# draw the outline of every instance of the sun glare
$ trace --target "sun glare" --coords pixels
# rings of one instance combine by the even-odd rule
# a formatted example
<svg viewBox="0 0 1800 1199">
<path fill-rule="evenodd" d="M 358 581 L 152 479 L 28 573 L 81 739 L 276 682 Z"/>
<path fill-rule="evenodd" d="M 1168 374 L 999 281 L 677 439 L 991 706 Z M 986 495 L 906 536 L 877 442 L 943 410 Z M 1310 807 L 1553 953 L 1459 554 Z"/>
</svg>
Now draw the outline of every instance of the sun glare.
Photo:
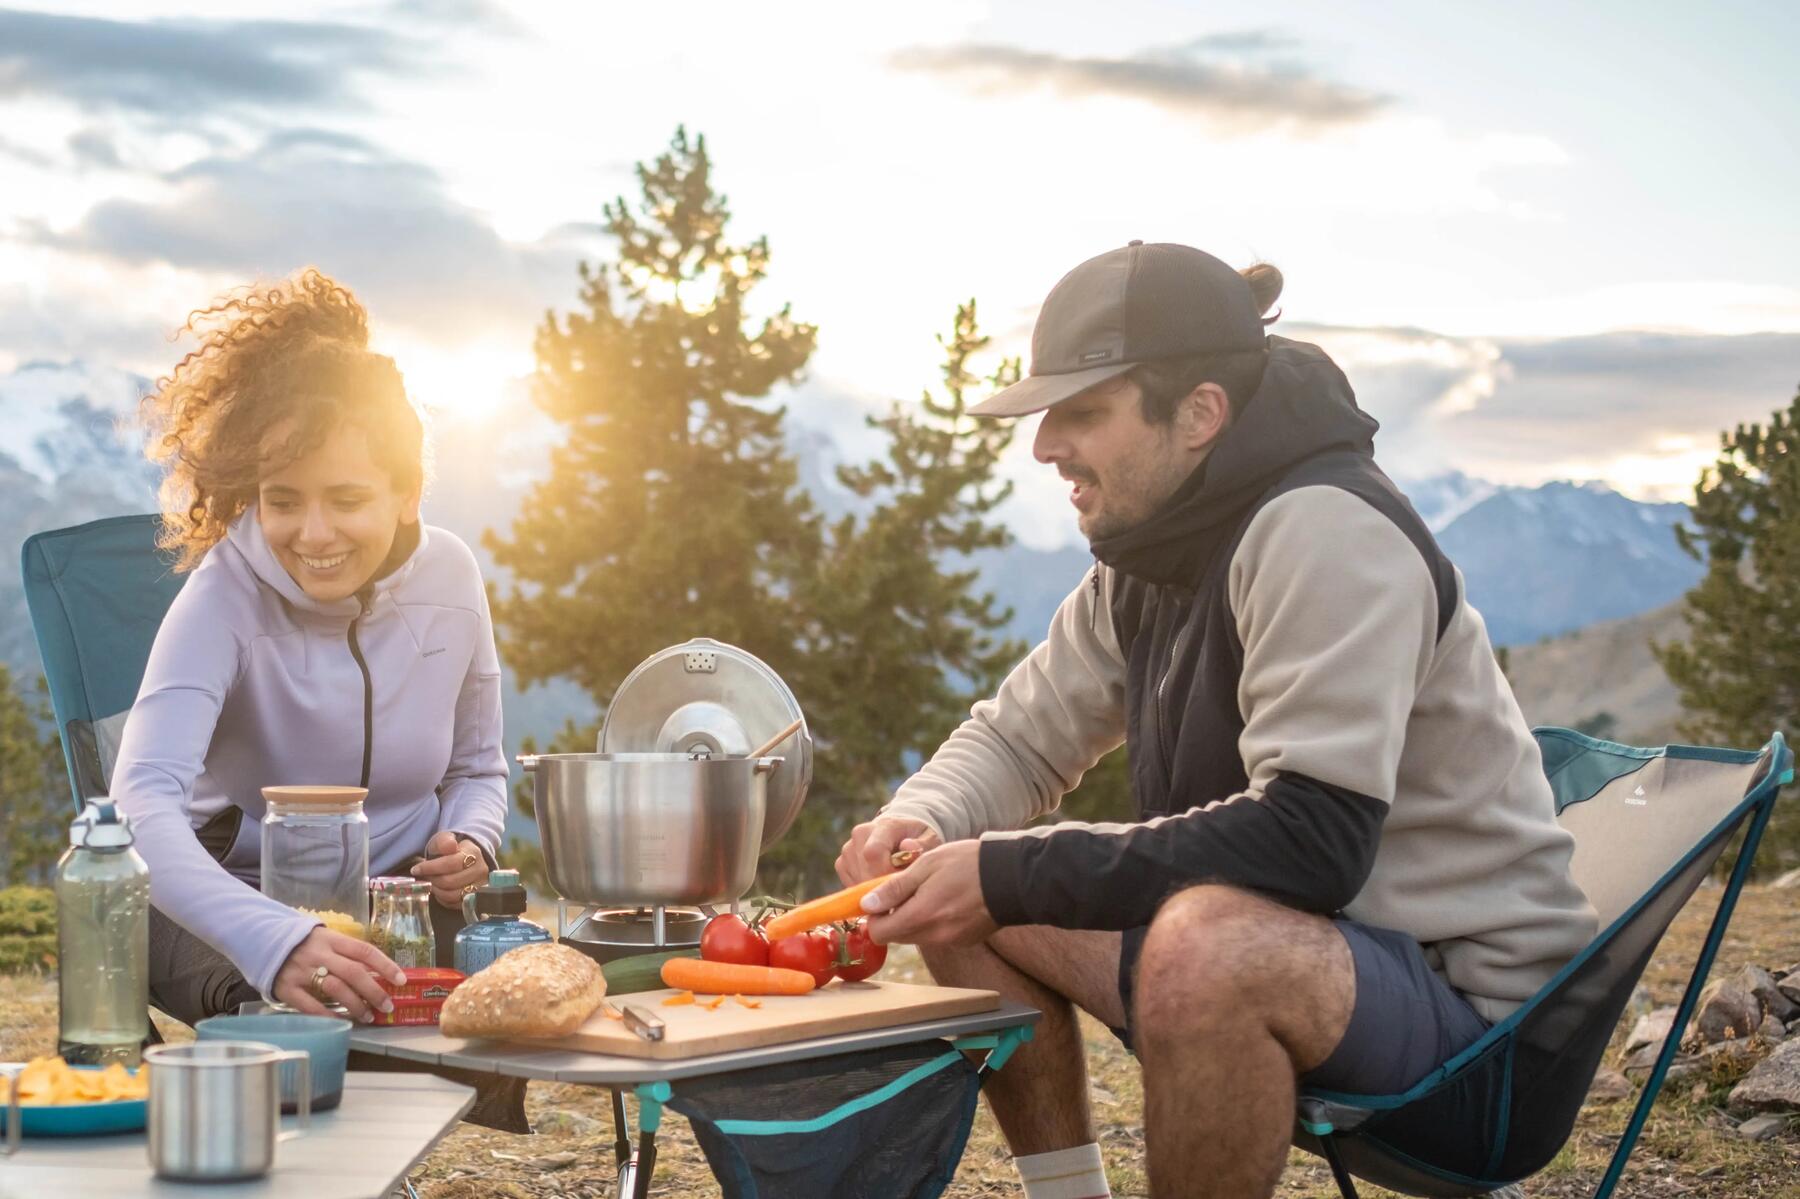
<svg viewBox="0 0 1800 1199">
<path fill-rule="evenodd" d="M 533 369 L 529 351 L 522 354 L 487 346 L 468 347 L 453 351 L 422 345 L 409 345 L 390 349 L 403 372 L 411 398 L 436 417 L 447 420 L 479 420 L 494 417 L 515 400 L 518 380 Z"/>
</svg>

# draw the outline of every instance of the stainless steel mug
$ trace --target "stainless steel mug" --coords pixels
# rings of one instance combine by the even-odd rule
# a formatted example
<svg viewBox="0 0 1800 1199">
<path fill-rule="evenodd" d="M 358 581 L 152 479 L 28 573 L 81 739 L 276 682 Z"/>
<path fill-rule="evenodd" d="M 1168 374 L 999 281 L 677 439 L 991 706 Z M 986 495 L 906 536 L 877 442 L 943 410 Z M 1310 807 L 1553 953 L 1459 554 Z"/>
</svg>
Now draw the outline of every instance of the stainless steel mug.
<svg viewBox="0 0 1800 1199">
<path fill-rule="evenodd" d="M 150 1163 L 157 1177 L 181 1181 L 218 1181 L 261 1177 L 272 1168 L 277 1143 L 298 1138 L 310 1123 L 311 1094 L 310 1059 L 304 1051 L 282 1051 L 269 1044 L 250 1041 L 209 1041 L 178 1045 L 158 1045 L 145 1050 L 143 1056 L 150 1069 L 147 1146 Z M 298 1063 L 299 1131 L 280 1132 L 281 1093 L 280 1066 L 289 1060 Z"/>
</svg>

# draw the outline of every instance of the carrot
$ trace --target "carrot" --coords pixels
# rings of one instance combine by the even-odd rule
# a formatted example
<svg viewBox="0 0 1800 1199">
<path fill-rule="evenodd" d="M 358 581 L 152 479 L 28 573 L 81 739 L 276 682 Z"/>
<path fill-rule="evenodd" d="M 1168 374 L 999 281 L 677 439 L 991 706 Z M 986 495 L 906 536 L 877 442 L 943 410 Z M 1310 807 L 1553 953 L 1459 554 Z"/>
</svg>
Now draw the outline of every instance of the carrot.
<svg viewBox="0 0 1800 1199">
<path fill-rule="evenodd" d="M 716 1010 L 725 1002 L 726 996 L 722 994 L 718 994 L 712 999 L 699 1004 L 709 1010 Z"/>
<path fill-rule="evenodd" d="M 661 972 L 662 981 L 669 986 L 709 994 L 762 994 L 799 995 L 812 991 L 816 985 L 812 975 L 796 970 L 685 958 L 673 958 L 664 963 Z"/>
<path fill-rule="evenodd" d="M 759 1000 L 750 999 L 741 994 L 737 994 L 732 997 L 737 1003 L 747 1008 L 754 1009 L 762 1007 Z"/>
<path fill-rule="evenodd" d="M 619 1012 L 609 1003 L 603 1002 L 601 1005 L 601 1012 L 604 1017 L 608 1019 L 622 1021 L 624 1016 Z"/>
<path fill-rule="evenodd" d="M 763 929 L 770 942 L 823 925 L 864 916 L 860 901 L 869 893 L 895 876 L 890 873 L 800 905 L 769 920 Z"/>
<path fill-rule="evenodd" d="M 679 994 L 665 998 L 662 1002 L 661 1006 L 674 1006 L 691 1005 L 697 1002 L 695 996 L 691 990 L 683 990 Z"/>
</svg>

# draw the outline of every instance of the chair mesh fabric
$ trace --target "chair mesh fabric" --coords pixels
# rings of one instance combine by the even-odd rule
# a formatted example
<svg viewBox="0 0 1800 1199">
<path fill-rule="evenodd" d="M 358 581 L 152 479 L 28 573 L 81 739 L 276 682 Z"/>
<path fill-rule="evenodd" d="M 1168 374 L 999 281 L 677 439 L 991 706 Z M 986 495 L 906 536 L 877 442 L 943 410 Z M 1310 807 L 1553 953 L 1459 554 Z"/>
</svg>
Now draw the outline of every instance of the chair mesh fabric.
<svg viewBox="0 0 1800 1199">
<path fill-rule="evenodd" d="M 24 543 L 21 557 L 25 594 L 59 729 L 64 731 L 65 754 L 74 800 L 104 792 L 109 762 L 95 726 L 129 711 L 136 696 L 158 628 L 187 576 L 174 574 L 169 560 L 155 546 L 159 519 L 152 514 L 110 518 L 34 535 Z M 106 740 L 116 749 L 117 729 L 109 729 Z"/>
<path fill-rule="evenodd" d="M 1394 1096 L 1314 1095 L 1349 1116 L 1334 1140 L 1352 1173 L 1405 1194 L 1469 1196 L 1525 1177 L 1546 1165 L 1564 1144 L 1601 1059 L 1639 978 L 1668 927 L 1756 811 L 1774 802 L 1777 742 L 1760 754 L 1675 747 L 1646 751 L 1600 742 L 1561 730 L 1539 730 L 1561 822 L 1577 837 L 1572 869 L 1600 913 L 1602 930 L 1595 942 L 1518 1012 L 1405 1094 Z"/>
</svg>

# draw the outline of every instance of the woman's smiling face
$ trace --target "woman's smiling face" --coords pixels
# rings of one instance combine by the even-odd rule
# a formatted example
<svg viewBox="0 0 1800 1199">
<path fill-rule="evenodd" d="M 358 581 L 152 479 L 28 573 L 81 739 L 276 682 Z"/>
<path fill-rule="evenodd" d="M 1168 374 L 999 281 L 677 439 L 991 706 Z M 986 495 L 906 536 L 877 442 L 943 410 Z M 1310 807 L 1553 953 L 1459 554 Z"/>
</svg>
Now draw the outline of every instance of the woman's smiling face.
<svg viewBox="0 0 1800 1199">
<path fill-rule="evenodd" d="M 392 547 L 400 525 L 418 521 L 420 492 L 402 492 L 371 454 L 366 433 L 352 422 L 337 427 L 321 445 L 301 458 L 263 476 L 258 485 L 258 519 L 265 538 L 284 568 L 309 597 L 324 603 L 351 597 L 375 577 Z"/>
</svg>

